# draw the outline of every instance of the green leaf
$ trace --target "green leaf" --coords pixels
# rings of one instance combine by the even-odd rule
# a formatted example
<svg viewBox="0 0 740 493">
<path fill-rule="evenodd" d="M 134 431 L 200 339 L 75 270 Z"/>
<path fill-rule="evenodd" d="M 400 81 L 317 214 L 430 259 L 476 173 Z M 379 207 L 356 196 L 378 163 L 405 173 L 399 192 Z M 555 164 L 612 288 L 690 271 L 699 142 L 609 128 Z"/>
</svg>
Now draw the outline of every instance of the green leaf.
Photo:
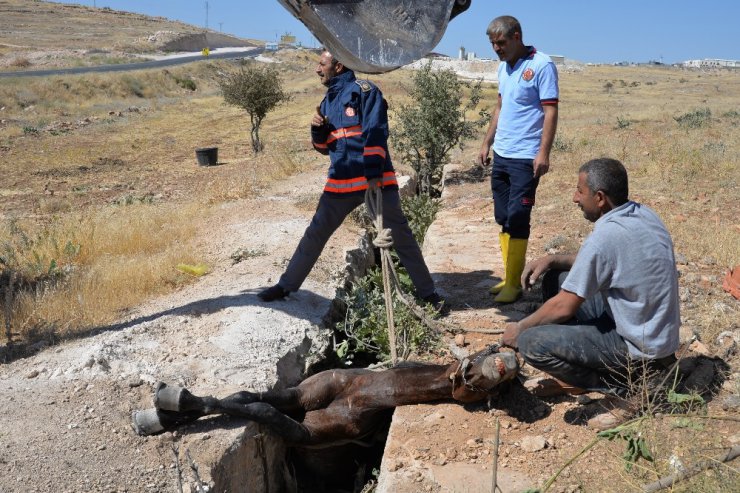
<svg viewBox="0 0 740 493">
<path fill-rule="evenodd" d="M 55 259 L 51 259 L 47 273 L 47 275 L 52 276 L 56 274 L 57 272 L 57 263 Z"/>
<path fill-rule="evenodd" d="M 695 430 L 700 431 L 704 429 L 703 424 L 695 421 L 689 418 L 679 418 L 673 423 L 673 428 L 686 428 Z"/>
<path fill-rule="evenodd" d="M 676 404 L 696 403 L 703 406 L 707 403 L 700 395 L 696 394 L 681 394 L 674 391 L 670 390 L 667 398 L 669 403 Z"/>
<path fill-rule="evenodd" d="M 655 461 L 647 446 L 647 444 L 645 440 L 641 438 L 638 441 L 640 451 L 640 455 L 646 460 L 651 462 Z"/>
<path fill-rule="evenodd" d="M 344 358 L 344 357 L 349 349 L 349 342 L 345 341 L 341 341 L 335 350 L 337 354 L 340 358 Z"/>
</svg>

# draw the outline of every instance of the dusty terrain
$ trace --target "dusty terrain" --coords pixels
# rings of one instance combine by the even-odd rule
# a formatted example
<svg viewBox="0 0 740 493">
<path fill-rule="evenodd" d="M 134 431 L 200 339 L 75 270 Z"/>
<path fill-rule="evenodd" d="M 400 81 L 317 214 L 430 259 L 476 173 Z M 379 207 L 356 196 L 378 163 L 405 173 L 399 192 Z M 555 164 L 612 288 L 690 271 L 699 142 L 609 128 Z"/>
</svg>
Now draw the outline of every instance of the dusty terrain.
<svg viewBox="0 0 740 493">
<path fill-rule="evenodd" d="M 297 382 L 306 366 L 332 343 L 321 321 L 328 308 L 344 248 L 355 246 L 360 232 L 349 222 L 331 241 L 303 289 L 284 304 L 259 304 L 254 291 L 276 280 L 311 215 L 326 167 L 311 151 L 305 134 L 306 118 L 323 92 L 311 74 L 311 61 L 301 54 L 283 71 L 291 77 L 296 99 L 267 120 L 268 158 L 253 159 L 246 150 L 244 121 L 237 112 L 224 109 L 199 72 L 194 75 L 203 93 L 172 93 L 165 100 L 99 101 L 81 117 L 61 111 L 49 118 L 40 103 L 2 112 L 0 149 L 5 179 L 0 186 L 3 217 L 43 218 L 71 211 L 151 199 L 153 204 L 182 205 L 193 199 L 204 211 L 195 249 L 211 267 L 211 273 L 167 295 L 134 307 L 118 322 L 58 345 L 38 344 L 29 356 L 0 365 L 0 491 L 177 491 L 180 476 L 186 489 L 197 483 L 184 453 L 189 450 L 205 477 L 207 465 L 235 441 L 274 440 L 252 426 L 220 420 L 152 438 L 136 437 L 129 425 L 131 410 L 150 407 L 153 382 L 166 380 L 219 396 L 243 387 L 258 390 Z M 570 201 L 577 165 L 598 154 L 620 157 L 631 171 L 633 197 L 655 208 L 673 231 L 680 273 L 684 342 L 699 339 L 698 350 L 723 356 L 731 367 L 720 393 L 708 404 L 704 417 L 684 424 L 659 417 L 642 430 L 656 458 L 655 465 L 642 461 L 633 473 L 623 471 L 624 442 L 602 442 L 566 469 L 552 488 L 556 491 L 636 491 L 662 474 L 714 456 L 740 440 L 737 418 L 740 383 L 738 355 L 730 345 L 739 338 L 739 304 L 719 287 L 727 268 L 739 262 L 737 73 L 700 73 L 595 67 L 562 74 L 563 110 L 552 172 L 541 184 L 528 257 L 556 251 L 574 251 L 591 228 Z M 594 408 L 574 398 L 536 399 L 516 385 L 490 403 L 467 408 L 449 403 L 408 407 L 397 412 L 383 467 L 385 491 L 490 491 L 494 422 L 501 422 L 499 479 L 505 493 L 540 485 L 595 438 L 583 424 L 583 417 Z M 425 255 L 438 283 L 451 302 L 450 326 L 472 330 L 457 351 L 475 351 L 498 337 L 474 331 L 497 329 L 507 320 L 522 317 L 538 305 L 536 291 L 502 311 L 486 292 L 501 273 L 487 174 L 471 165 L 476 143 L 453 158 L 459 167 L 447 184 L 444 207 L 426 240 Z M 33 34 L 14 44 L 3 38 L 0 61 L 11 70 L 18 54 L 27 53 L 33 64 L 70 65 L 69 50 L 60 62 L 48 48 L 61 39 L 41 37 L 36 48 Z M 677 491 L 738 491 L 737 462 L 700 475 Z M 715 120 L 698 131 L 679 128 L 674 117 L 711 103 Z M 221 146 L 221 167 L 196 168 L 191 149 L 206 143 Z M 243 178 L 277 161 L 296 174 L 274 184 Z M 378 80 L 394 104 L 404 78 L 395 73 Z M 20 4 L 38 20 L 44 2 L 3 2 L 15 9 Z M 164 29 L 158 23 L 135 32 L 137 39 Z M 238 250 L 254 253 L 235 265 L 230 257 Z M 451 362 L 451 352 L 442 349 L 437 359 Z M 218 189 L 206 199 L 197 193 L 212 187 Z M 101 45 L 112 52 L 118 43 L 107 41 Z M 244 474 L 258 476 L 258 466 Z"/>
<path fill-rule="evenodd" d="M 0 486 L 6 491 L 177 491 L 179 466 L 186 485 L 196 484 L 183 451 L 189 450 L 207 478 L 206 466 L 223 444 L 236 439 L 242 428 L 221 420 L 156 437 L 136 437 L 129 425 L 131 410 L 151 407 L 152 384 L 158 380 L 177 382 L 201 392 L 223 395 L 240 388 L 263 390 L 281 380 L 281 385 L 298 381 L 299 373 L 281 374 L 281 369 L 302 367 L 309 353 L 305 344 L 320 352 L 328 341 L 316 328 L 332 294 L 331 273 L 342 261 L 342 247 L 353 246 L 358 236 L 351 224 L 334 237 L 304 289 L 287 301 L 267 306 L 256 301 L 255 289 L 275 280 L 311 212 L 295 207 L 303 185 L 320 186 L 322 171 L 301 174 L 255 199 L 228 204 L 211 224 L 210 234 L 201 239 L 214 263 L 213 272 L 190 287 L 139 308 L 120 324 L 93 336 L 40 351 L 37 355 L 3 365 L 0 383 L 3 406 L 0 459 L 6 470 Z M 387 447 L 383 471 L 394 483 L 383 491 L 484 491 L 490 483 L 492 460 L 490 443 L 496 418 L 502 426 L 498 481 L 504 491 L 517 491 L 540 484 L 595 436 L 579 419 L 581 405 L 573 398 L 536 399 L 517 385 L 487 405 L 464 407 L 454 404 L 412 406 L 398 410 Z M 505 319 L 521 317 L 537 303 L 536 292 L 502 312 L 492 304 L 486 290 L 495 280 L 496 251 L 485 177 L 473 168 L 446 191 L 444 209 L 428 234 L 425 251 L 436 280 L 450 300 L 453 313 L 444 321 L 457 328 L 496 329 Z M 555 491 L 629 491 L 636 487 L 620 480 L 620 444 L 607 444 L 592 451 L 565 472 Z M 737 422 L 712 421 L 717 450 L 739 442 L 740 430 Z M 736 372 L 721 395 L 709 404 L 708 414 L 736 415 L 736 408 L 721 409 L 738 384 Z M 466 335 L 465 350 L 474 351 L 496 340 L 495 336 L 471 332 Z M 229 255 L 238 248 L 258 249 L 267 253 L 232 266 Z M 551 233 L 544 227 L 533 241 L 532 252 L 540 251 Z M 172 446 L 178 447 L 180 464 L 176 461 Z M 612 477 L 608 487 L 600 480 Z"/>
<path fill-rule="evenodd" d="M 131 411 L 151 407 L 152 383 L 162 380 L 221 395 L 246 387 L 258 391 L 299 382 L 306 367 L 324 352 L 331 340 L 321 323 L 333 296 L 331 275 L 343 261 L 343 247 L 356 244 L 356 235 L 347 227 L 334 237 L 302 291 L 283 303 L 266 306 L 255 297 L 255 290 L 275 281 L 307 223 L 309 212 L 294 207 L 304 185 L 321 186 L 322 173 L 317 171 L 282 183 L 258 200 L 228 204 L 210 221 L 210 233 L 202 238 L 202 247 L 213 261 L 213 271 L 194 284 L 172 295 L 146 304 L 115 326 L 102 328 L 97 335 L 42 350 L 36 355 L 2 365 L 0 372 L 0 394 L 3 404 L 0 425 L 0 463 L 5 471 L 0 480 L 1 491 L 177 491 L 178 483 L 171 443 L 183 448 L 181 458 L 187 470 L 184 451 L 195 440 L 193 456 L 209 476 L 203 463 L 215 459 L 213 450 L 225 450 L 242 430 L 227 424 L 224 432 L 200 430 L 194 435 L 139 438 L 130 427 Z M 265 253 L 233 265 L 230 255 L 241 248 Z"/>
</svg>

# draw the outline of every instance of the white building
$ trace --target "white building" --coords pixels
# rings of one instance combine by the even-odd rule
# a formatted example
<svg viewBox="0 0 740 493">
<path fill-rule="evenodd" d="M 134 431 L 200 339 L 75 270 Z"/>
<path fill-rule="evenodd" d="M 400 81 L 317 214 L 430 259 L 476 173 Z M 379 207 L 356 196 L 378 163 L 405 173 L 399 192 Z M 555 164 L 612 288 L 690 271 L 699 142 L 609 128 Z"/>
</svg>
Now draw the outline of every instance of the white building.
<svg viewBox="0 0 740 493">
<path fill-rule="evenodd" d="M 565 56 L 561 55 L 549 55 L 552 61 L 557 65 L 565 65 Z"/>
<path fill-rule="evenodd" d="M 736 60 L 712 59 L 703 59 L 701 60 L 690 60 L 683 62 L 682 66 L 689 68 L 740 68 L 740 61 Z"/>
</svg>

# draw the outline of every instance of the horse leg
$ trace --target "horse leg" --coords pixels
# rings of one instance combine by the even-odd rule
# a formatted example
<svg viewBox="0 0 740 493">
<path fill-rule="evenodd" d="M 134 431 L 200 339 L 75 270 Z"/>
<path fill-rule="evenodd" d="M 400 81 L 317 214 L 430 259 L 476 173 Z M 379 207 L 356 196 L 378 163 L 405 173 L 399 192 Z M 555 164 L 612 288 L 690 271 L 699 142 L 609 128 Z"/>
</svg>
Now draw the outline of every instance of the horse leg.
<svg viewBox="0 0 740 493">
<path fill-rule="evenodd" d="M 231 396 L 224 399 L 219 402 L 219 410 L 224 414 L 231 416 L 244 418 L 268 426 L 272 432 L 280 436 L 288 442 L 292 444 L 305 444 L 310 442 L 312 435 L 309 428 L 296 421 L 269 403 L 263 402 L 254 402 L 246 404 L 242 404 L 236 399 L 229 400 Z"/>
<path fill-rule="evenodd" d="M 180 426 L 194 422 L 204 414 L 197 412 L 175 412 L 151 408 L 139 411 L 134 411 L 131 416 L 132 420 L 132 425 L 136 433 L 142 436 L 153 435 L 166 431 L 173 430 Z"/>
<path fill-rule="evenodd" d="M 230 395 L 223 399 L 219 399 L 209 396 L 200 397 L 193 394 L 185 388 L 170 386 L 160 381 L 155 388 L 154 404 L 156 409 L 177 412 L 200 412 L 201 416 L 212 414 L 221 414 L 226 412 L 221 408 L 225 404 L 246 405 L 257 402 L 265 402 L 284 412 L 297 411 L 301 410 L 299 399 L 299 391 L 295 387 L 284 390 L 255 393 L 246 391 L 241 391 Z"/>
<path fill-rule="evenodd" d="M 267 425 L 278 435 L 293 443 L 303 443 L 309 440 L 311 434 L 307 428 L 283 413 L 300 410 L 299 393 L 296 388 L 262 393 L 256 393 L 243 391 L 232 394 L 223 399 L 207 396 L 199 397 L 182 387 L 172 387 L 160 382 L 156 387 L 154 400 L 156 408 L 133 412 L 132 419 L 134 428 L 139 435 L 151 435 L 170 430 L 192 422 L 205 415 L 222 414 L 244 418 Z"/>
</svg>

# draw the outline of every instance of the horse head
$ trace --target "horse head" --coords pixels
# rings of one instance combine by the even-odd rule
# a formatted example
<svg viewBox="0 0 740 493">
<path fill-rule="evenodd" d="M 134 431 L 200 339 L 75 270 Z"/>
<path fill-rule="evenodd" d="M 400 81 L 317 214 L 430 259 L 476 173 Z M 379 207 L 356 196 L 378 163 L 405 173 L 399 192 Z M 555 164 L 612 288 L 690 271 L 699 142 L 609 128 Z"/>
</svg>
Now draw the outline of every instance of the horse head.
<svg viewBox="0 0 740 493">
<path fill-rule="evenodd" d="M 454 373 L 450 374 L 453 388 L 452 396 L 455 400 L 465 403 L 475 402 L 485 399 L 493 392 L 495 387 L 506 381 L 512 380 L 517 374 L 519 370 L 519 363 L 515 353 L 507 350 L 502 351 L 499 345 L 493 344 L 461 361 Z"/>
</svg>

